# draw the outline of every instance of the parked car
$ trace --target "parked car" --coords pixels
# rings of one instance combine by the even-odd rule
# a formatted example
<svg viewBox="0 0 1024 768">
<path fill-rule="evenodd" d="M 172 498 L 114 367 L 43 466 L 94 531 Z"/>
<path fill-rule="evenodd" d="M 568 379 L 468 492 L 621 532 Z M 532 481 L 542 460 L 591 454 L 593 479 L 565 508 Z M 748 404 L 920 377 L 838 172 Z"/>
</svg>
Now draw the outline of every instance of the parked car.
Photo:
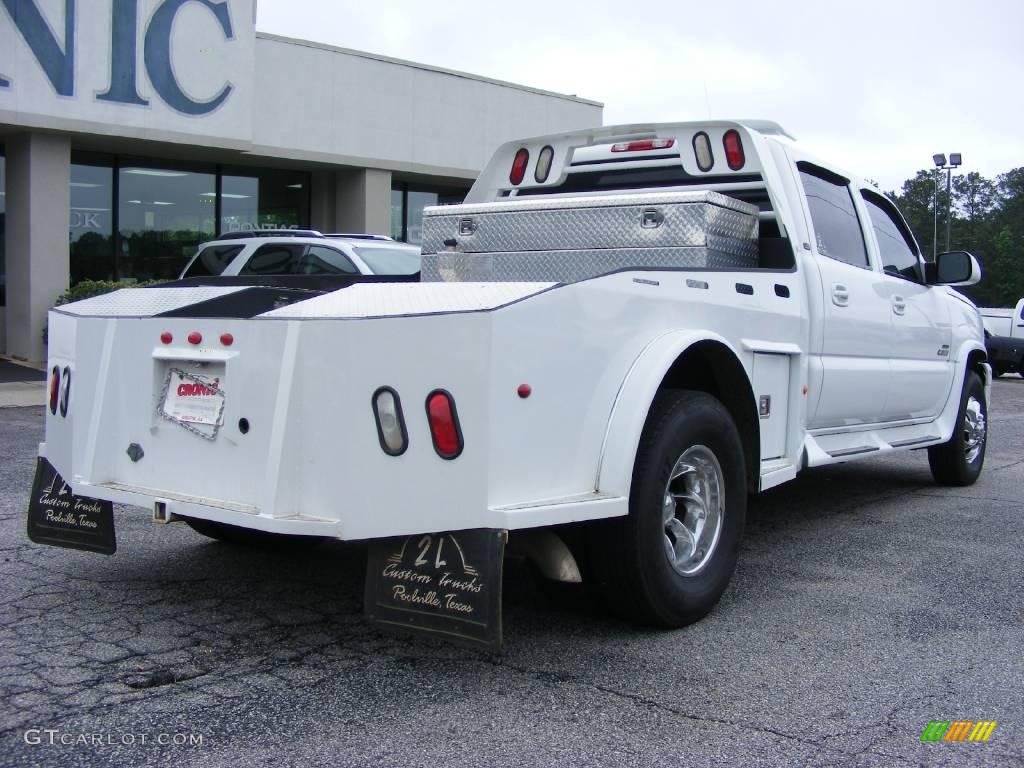
<svg viewBox="0 0 1024 768">
<path fill-rule="evenodd" d="M 979 308 L 985 328 L 986 348 L 994 376 L 1001 376 L 1014 371 L 1024 376 L 1024 298 L 1021 298 L 1013 309 L 1007 308 Z"/>
<path fill-rule="evenodd" d="M 201 244 L 196 254 L 180 274 L 181 279 L 215 276 L 347 275 L 413 275 L 420 271 L 420 248 L 396 241 L 389 237 L 369 234 L 323 234 L 315 230 L 295 230 L 285 229 L 233 233 L 224 235 L 213 241 Z"/>
</svg>

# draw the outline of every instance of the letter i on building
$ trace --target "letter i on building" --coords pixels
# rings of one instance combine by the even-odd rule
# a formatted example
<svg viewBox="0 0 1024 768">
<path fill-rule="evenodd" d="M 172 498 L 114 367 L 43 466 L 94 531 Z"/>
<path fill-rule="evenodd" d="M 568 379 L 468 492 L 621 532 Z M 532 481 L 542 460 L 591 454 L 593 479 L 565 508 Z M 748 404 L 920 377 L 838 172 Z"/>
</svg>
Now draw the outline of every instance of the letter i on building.
<svg viewBox="0 0 1024 768">
<path fill-rule="evenodd" d="M 919 739 L 923 742 L 952 741 L 975 741 L 979 742 L 988 741 L 998 721 L 930 721 Z"/>
</svg>

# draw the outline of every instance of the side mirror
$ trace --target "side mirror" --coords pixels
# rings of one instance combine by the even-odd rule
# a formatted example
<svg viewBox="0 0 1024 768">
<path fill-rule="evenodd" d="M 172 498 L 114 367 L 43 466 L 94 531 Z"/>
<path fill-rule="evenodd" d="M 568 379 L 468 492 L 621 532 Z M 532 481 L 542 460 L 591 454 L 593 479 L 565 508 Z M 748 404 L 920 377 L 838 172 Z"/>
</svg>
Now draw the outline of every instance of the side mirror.
<svg viewBox="0 0 1024 768">
<path fill-rule="evenodd" d="M 968 286 L 978 283 L 981 278 L 981 268 L 975 257 L 966 251 L 952 251 L 938 254 L 934 263 L 926 263 L 926 271 L 927 283 L 935 285 Z"/>
</svg>

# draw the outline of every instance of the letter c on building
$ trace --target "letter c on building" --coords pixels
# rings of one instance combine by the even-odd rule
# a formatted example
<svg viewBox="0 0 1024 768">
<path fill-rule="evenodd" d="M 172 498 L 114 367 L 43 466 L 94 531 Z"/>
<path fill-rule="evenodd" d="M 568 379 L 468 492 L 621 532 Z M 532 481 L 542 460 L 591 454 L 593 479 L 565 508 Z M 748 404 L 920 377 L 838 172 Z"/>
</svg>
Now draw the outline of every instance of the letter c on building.
<svg viewBox="0 0 1024 768">
<path fill-rule="evenodd" d="M 174 20 L 179 10 L 188 3 L 195 2 L 204 6 L 217 18 L 226 40 L 233 39 L 233 30 L 227 1 L 217 2 L 213 0 L 164 0 L 154 13 L 146 30 L 144 59 L 147 73 L 153 86 L 164 102 L 177 111 L 187 115 L 196 116 L 207 114 L 218 108 L 228 97 L 233 89 L 230 82 L 225 84 L 217 95 L 207 102 L 197 101 L 189 97 L 183 90 L 175 77 L 171 57 L 171 38 Z"/>
</svg>

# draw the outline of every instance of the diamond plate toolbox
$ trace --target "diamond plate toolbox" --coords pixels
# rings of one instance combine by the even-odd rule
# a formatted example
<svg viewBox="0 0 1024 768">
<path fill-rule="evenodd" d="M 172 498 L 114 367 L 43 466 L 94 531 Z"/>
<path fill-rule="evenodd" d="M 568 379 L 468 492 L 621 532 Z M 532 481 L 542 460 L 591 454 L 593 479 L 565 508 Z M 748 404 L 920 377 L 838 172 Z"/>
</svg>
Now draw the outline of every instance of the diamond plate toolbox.
<svg viewBox="0 0 1024 768">
<path fill-rule="evenodd" d="M 423 221 L 422 281 L 510 281 L 533 280 L 572 282 L 631 267 L 678 268 L 751 268 L 757 264 L 758 207 L 710 191 L 593 196 L 582 198 L 535 198 L 480 204 L 426 208 Z"/>
</svg>

